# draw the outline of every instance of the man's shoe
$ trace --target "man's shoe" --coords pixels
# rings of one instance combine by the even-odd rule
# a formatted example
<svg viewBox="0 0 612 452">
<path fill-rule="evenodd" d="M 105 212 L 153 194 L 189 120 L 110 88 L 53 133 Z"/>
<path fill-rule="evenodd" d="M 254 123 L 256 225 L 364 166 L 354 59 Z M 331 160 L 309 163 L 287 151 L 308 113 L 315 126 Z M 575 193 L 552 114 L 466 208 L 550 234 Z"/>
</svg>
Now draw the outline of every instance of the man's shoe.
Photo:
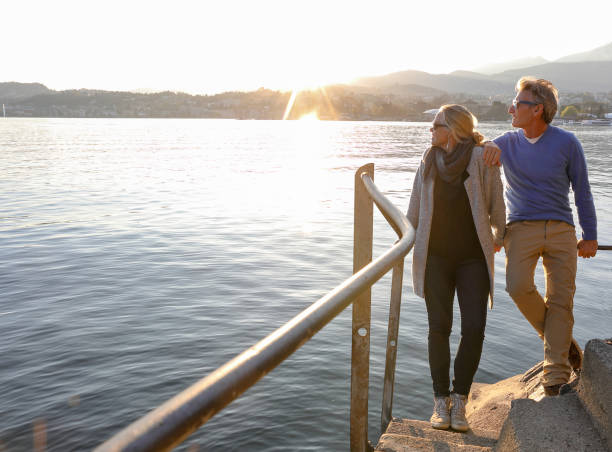
<svg viewBox="0 0 612 452">
<path fill-rule="evenodd" d="M 571 367 L 574 371 L 581 369 L 582 365 L 583 357 L 583 353 L 581 349 L 576 341 L 573 337 L 570 345 L 568 357 L 569 363 Z"/>
<path fill-rule="evenodd" d="M 454 430 L 462 432 L 466 432 L 469 428 L 465 413 L 466 410 L 467 396 L 455 393 L 451 393 L 451 411 L 450 415 L 451 421 L 450 427 Z"/>
<path fill-rule="evenodd" d="M 564 385 L 562 384 L 554 384 L 556 385 L 544 386 L 544 392 L 546 396 L 558 396 L 560 392 L 560 388 Z"/>
<path fill-rule="evenodd" d="M 450 425 L 450 415 L 449 411 L 450 403 L 450 397 L 434 397 L 434 406 L 433 413 L 430 420 L 432 427 L 436 429 L 448 429 Z"/>
</svg>

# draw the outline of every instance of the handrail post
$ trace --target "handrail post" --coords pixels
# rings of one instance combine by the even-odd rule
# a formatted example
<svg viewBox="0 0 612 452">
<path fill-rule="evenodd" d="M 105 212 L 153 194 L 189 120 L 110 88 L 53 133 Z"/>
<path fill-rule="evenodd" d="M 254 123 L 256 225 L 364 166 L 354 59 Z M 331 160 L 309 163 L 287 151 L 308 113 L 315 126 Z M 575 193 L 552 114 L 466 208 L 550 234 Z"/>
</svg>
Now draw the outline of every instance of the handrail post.
<svg viewBox="0 0 612 452">
<path fill-rule="evenodd" d="M 353 301 L 352 318 L 352 340 L 351 385 L 350 428 L 350 452 L 367 452 L 372 449 L 367 439 L 368 421 L 369 358 L 370 349 L 371 287 L 369 287 Z M 355 273 L 372 261 L 373 229 L 373 202 L 362 181 L 361 176 L 365 171 L 373 181 L 374 177 L 374 165 L 370 163 L 361 167 L 355 174 L 354 239 L 354 253 L 353 272 Z"/>
<path fill-rule="evenodd" d="M 391 420 L 396 362 L 399 323 L 404 265 L 404 261 L 402 258 L 393 269 L 391 296 L 389 314 L 388 332 L 383 392 L 383 396 L 381 416 L 381 434 L 384 434 Z"/>
</svg>

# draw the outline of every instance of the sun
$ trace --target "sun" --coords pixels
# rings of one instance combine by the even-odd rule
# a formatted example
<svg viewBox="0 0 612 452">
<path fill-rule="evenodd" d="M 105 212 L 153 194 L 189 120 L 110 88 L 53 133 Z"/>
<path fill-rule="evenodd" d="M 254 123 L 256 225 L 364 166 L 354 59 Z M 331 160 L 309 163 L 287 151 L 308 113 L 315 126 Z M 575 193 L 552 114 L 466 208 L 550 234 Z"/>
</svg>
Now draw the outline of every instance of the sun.
<svg viewBox="0 0 612 452">
<path fill-rule="evenodd" d="M 283 121 L 284 120 L 288 119 L 293 107 L 296 98 L 300 92 L 307 91 L 311 90 L 307 88 L 295 88 L 291 90 L 291 95 L 286 107 L 283 117 Z M 298 119 L 311 119 L 319 120 L 315 111 L 310 113 L 306 114 Z M 320 86 L 316 88 L 311 88 L 313 90 L 320 90 L 324 88 L 320 87 Z M 314 114 L 314 118 L 310 117 Z"/>
<path fill-rule="evenodd" d="M 313 120 L 315 121 L 320 120 L 319 113 L 321 113 L 321 116 L 326 119 L 337 119 L 338 116 L 334 106 L 327 92 L 326 87 L 321 86 L 312 92 L 308 93 L 319 97 L 319 105 L 314 107 L 310 112 L 302 115 L 299 119 L 302 120 Z M 292 91 L 283 116 L 283 120 L 289 119 L 297 97 L 303 90 L 296 89 Z"/>
<path fill-rule="evenodd" d="M 304 121 L 318 121 L 319 119 L 317 113 L 313 111 L 314 112 L 311 112 L 301 116 L 299 119 L 299 120 Z"/>
</svg>

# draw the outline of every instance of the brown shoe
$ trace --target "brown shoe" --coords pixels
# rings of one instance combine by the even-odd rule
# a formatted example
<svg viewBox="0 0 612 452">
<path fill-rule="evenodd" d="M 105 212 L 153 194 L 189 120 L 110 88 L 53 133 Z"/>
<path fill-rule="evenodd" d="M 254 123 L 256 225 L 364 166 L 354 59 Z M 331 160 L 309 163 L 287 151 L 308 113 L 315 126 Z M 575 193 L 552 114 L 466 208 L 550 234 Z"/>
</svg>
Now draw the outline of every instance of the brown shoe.
<svg viewBox="0 0 612 452">
<path fill-rule="evenodd" d="M 583 353 L 575 339 L 572 338 L 571 344 L 569 349 L 569 353 L 568 357 L 569 363 L 573 370 L 577 370 L 581 369 L 582 365 L 583 357 Z"/>
<path fill-rule="evenodd" d="M 563 386 L 563 384 L 557 384 L 549 386 L 544 386 L 544 392 L 546 396 L 558 396 L 560 391 L 561 386 Z"/>
</svg>

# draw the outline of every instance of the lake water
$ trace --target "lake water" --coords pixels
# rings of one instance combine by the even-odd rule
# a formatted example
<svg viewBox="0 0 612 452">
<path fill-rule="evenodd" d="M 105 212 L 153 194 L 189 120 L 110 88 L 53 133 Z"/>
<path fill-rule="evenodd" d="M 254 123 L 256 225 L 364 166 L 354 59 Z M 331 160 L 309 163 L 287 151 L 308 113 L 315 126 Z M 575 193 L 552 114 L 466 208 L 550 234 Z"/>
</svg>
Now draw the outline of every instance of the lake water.
<svg viewBox="0 0 612 452">
<path fill-rule="evenodd" d="M 193 120 L 187 119 L 0 119 L 0 451 L 32 450 L 34 425 L 45 430 L 47 451 L 89 450 L 283 324 L 352 274 L 353 173 L 362 165 L 374 161 L 376 185 L 404 212 L 407 207 L 415 171 L 430 136 L 425 123 Z M 179 449 L 293 451 L 348 450 L 351 328 L 350 307 L 270 374 L 190 437 Z M 496 306 L 489 314 L 484 351 L 476 381 L 489 383 L 520 373 L 542 359 L 541 342 L 504 291 L 504 252 L 496 260 Z M 424 302 L 411 292 L 411 254 L 406 261 L 393 415 L 427 420 L 431 407 L 431 388 L 426 351 L 427 323 Z M 594 259 L 579 262 L 574 335 L 583 346 L 589 338 L 612 336 L 612 252 L 603 251 Z M 612 127 L 572 126 L 585 148 L 598 215 L 600 244 L 612 244 Z M 387 275 L 373 288 L 369 436 L 376 443 L 379 431 L 390 279 Z M 397 239 L 378 211 L 374 228 L 374 256 L 378 256 Z M 509 123 L 482 124 L 480 129 L 489 139 L 509 129 Z M 452 341 L 456 348 L 458 332 L 457 316 Z"/>
</svg>

